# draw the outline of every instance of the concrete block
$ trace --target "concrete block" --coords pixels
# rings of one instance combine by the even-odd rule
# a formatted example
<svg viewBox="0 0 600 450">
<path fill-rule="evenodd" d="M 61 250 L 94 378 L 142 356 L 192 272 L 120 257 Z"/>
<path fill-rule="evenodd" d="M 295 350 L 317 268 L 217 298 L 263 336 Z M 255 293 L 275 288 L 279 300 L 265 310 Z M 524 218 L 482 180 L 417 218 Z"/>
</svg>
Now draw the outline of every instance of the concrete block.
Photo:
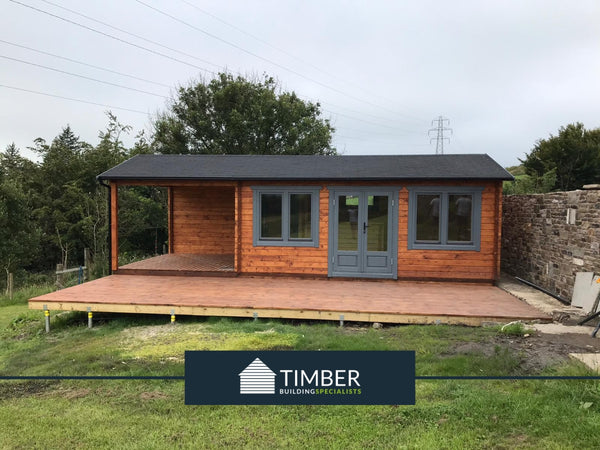
<svg viewBox="0 0 600 450">
<path fill-rule="evenodd" d="M 594 353 L 582 354 L 570 353 L 569 356 L 580 361 L 592 370 L 600 373 L 600 354 Z"/>
<path fill-rule="evenodd" d="M 600 277 L 594 276 L 594 272 L 577 272 L 573 292 L 572 305 L 581 307 L 585 312 L 592 312 L 597 297 L 600 292 L 600 283 L 596 282 Z"/>
</svg>

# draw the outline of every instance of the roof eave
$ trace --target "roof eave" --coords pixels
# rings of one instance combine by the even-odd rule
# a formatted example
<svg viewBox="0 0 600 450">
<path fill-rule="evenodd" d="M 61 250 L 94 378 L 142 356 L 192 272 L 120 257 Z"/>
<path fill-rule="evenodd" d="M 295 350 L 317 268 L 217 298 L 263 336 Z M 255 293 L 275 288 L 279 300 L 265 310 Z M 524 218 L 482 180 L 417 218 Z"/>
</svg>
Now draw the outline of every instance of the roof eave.
<svg viewBox="0 0 600 450">
<path fill-rule="evenodd" d="M 350 183 L 357 181 L 371 181 L 375 182 L 390 181 L 413 181 L 411 180 L 426 181 L 444 180 L 446 181 L 457 180 L 480 181 L 514 181 L 514 177 L 510 176 L 496 177 L 448 177 L 444 176 L 430 177 L 413 176 L 411 177 L 357 177 L 353 178 L 341 177 L 326 177 L 322 178 L 314 177 L 310 178 L 296 177 L 196 177 L 142 177 L 120 176 L 102 176 L 102 174 L 96 177 L 97 180 L 110 181 L 189 181 L 208 181 L 212 182 L 217 181 L 282 181 L 286 182 L 291 181 L 345 181 Z"/>
</svg>

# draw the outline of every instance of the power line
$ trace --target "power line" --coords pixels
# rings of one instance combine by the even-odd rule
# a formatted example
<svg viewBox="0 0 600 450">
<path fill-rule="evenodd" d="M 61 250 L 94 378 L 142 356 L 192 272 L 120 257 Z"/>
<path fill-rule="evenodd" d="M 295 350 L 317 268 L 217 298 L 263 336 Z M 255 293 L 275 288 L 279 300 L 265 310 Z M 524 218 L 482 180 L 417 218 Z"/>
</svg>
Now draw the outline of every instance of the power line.
<svg viewBox="0 0 600 450">
<path fill-rule="evenodd" d="M 8 0 L 14 3 L 55 18 L 79 27 L 115 40 L 156 55 L 166 58 L 211 74 L 215 75 L 217 74 L 213 71 L 182 60 L 148 48 L 131 42 L 82 24 L 49 12 L 16 0 Z"/>
<path fill-rule="evenodd" d="M 288 72 L 307 80 L 352 99 L 396 114 L 397 113 L 382 106 L 378 105 L 345 92 L 327 84 L 287 67 L 272 60 L 259 55 L 236 44 L 211 33 L 153 6 L 146 3 L 141 0 L 133 0 L 138 3 L 152 10 L 173 20 L 197 31 L 216 40 L 239 50 L 254 57 L 280 68 Z"/>
<path fill-rule="evenodd" d="M 449 131 L 452 135 L 453 130 L 444 126 L 444 122 L 447 122 L 449 126 L 449 119 L 445 118 L 441 115 L 436 119 L 432 120 L 431 124 L 433 125 L 436 121 L 438 126 L 427 131 L 429 136 L 432 131 L 435 131 L 437 133 L 436 137 L 430 139 L 430 143 L 435 140 L 436 142 L 436 154 L 444 154 L 444 140 L 447 140 L 449 143 L 449 138 L 444 137 L 444 132 Z"/>
<path fill-rule="evenodd" d="M 356 117 L 342 113 L 331 111 L 327 109 L 323 108 L 321 108 L 323 111 L 338 115 L 339 116 L 345 117 L 349 119 L 359 121 L 368 124 L 386 128 L 391 129 L 398 131 L 403 131 L 405 130 L 400 130 L 396 127 L 389 125 L 381 124 L 373 122 Z M 406 132 L 409 133 L 413 133 L 411 132 Z"/>
<path fill-rule="evenodd" d="M 297 56 L 283 49 L 278 47 L 259 37 L 221 18 L 210 12 L 203 9 L 191 2 L 186 0 L 179 0 L 182 2 L 204 14 L 249 37 L 301 63 L 309 66 L 326 75 L 355 87 L 362 90 L 368 94 L 383 98 L 381 96 L 371 93 L 362 86 L 350 81 L 343 79 L 337 75 L 321 68 L 312 63 Z M 424 119 L 390 110 L 395 114 L 415 120 L 420 121 L 425 121 Z"/>
<path fill-rule="evenodd" d="M 199 69 L 215 75 L 215 72 L 209 70 L 150 49 L 133 43 L 93 28 L 65 18 L 41 9 L 32 6 L 16 0 L 9 0 L 12 2 L 66 22 L 121 42 L 152 53 Z M 101 83 L 132 90 L 165 98 L 169 98 L 164 96 L 146 91 L 100 80 L 93 78 L 53 68 L 46 66 L 12 58 L 5 57 L 5 58 L 55 71 Z M 397 128 L 382 124 L 375 123 L 346 114 L 328 110 L 325 111 L 369 124 L 397 130 Z M 119 30 L 119 29 L 110 25 L 74 11 L 63 8 L 71 12 Z M 67 58 L 60 57 L 75 62 L 91 66 L 91 65 Z M 60 6 L 46 0 L 41 0 L 51 4 L 60 7 Z M 122 75 L 132 77 L 129 75 L 115 72 Z M 1 41 L 6 43 L 13 44 L 6 41 Z M 53 56 L 59 57 L 61 56 L 49 54 Z M 34 48 L 30 50 L 36 51 Z M 92 66 L 98 68 L 98 66 Z"/>
<path fill-rule="evenodd" d="M 170 98 L 165 96 L 151 92 L 135 88 L 90 77 L 66 71 L 43 65 L 23 60 L 16 58 L 9 57 L 4 55 L 0 55 L 0 58 L 17 62 L 53 71 L 59 73 L 65 74 L 76 77 L 100 83 L 117 87 L 162 98 L 166 99 Z"/>
<path fill-rule="evenodd" d="M 0 55 L 0 58 L 2 58 L 57 72 L 97 82 L 122 88 L 168 99 L 168 97 L 150 92 L 98 79 L 62 70 L 47 66 L 2 55 Z M 0 39 L 1 42 L 16 46 L 22 48 L 63 59 L 80 64 L 96 68 L 100 70 L 104 70 L 124 76 L 128 77 L 137 78 L 127 74 L 106 69 L 69 58 L 63 57 L 16 44 L 11 43 Z M 357 117 L 323 108 L 321 110 L 329 113 L 365 123 L 370 125 L 388 128 L 398 131 L 404 131 L 408 133 L 413 133 L 406 130 L 400 130 L 395 127 L 366 120 Z M 143 80 L 149 82 L 149 80 Z"/>
<path fill-rule="evenodd" d="M 127 111 L 146 115 L 150 115 L 147 112 L 121 107 L 98 103 L 75 98 L 69 97 L 43 92 L 16 87 L 3 84 L 0 84 L 0 87 L 6 88 L 19 91 L 31 93 L 56 98 L 77 102 L 99 106 L 107 108 Z"/>
<path fill-rule="evenodd" d="M 373 118 L 379 120 L 392 122 L 390 119 L 356 110 L 335 104 L 328 101 L 323 101 L 319 100 L 318 103 L 321 105 L 328 105 L 332 107 L 344 110 L 364 116 L 372 117 Z M 314 100 L 305 95 L 295 94 L 300 98 L 306 99 L 307 100 L 313 102 Z M 409 131 L 405 129 L 401 129 L 393 127 L 399 131 L 403 131 L 409 133 L 413 133 L 417 134 L 419 132 L 413 131 Z M 334 111 L 324 109 L 322 110 L 330 112 L 334 114 L 339 114 Z M 364 119 L 360 119 L 355 117 L 351 117 L 354 119 L 364 121 Z"/>
<path fill-rule="evenodd" d="M 57 4 L 47 0 L 40 0 L 57 8 L 67 11 L 75 15 L 105 26 L 112 29 L 133 37 L 160 47 L 179 54 L 213 66 L 221 69 L 221 66 L 188 53 L 178 50 L 155 41 L 133 33 L 105 22 L 76 11 Z"/>
<path fill-rule="evenodd" d="M 161 83 L 157 83 L 152 81 L 130 75 L 80 61 L 21 45 L 0 39 L 0 42 L 42 54 L 69 61 L 75 63 L 127 77 L 166 87 L 170 86 Z M 61 70 L 43 65 L 1 55 L 0 58 L 3 58 L 58 72 L 102 83 L 116 86 L 166 98 L 165 96 L 113 83 Z M 395 129 L 397 128 L 394 127 L 372 122 L 353 116 L 326 109 L 320 108 L 324 111 L 351 119 L 363 122 L 368 124 Z M 378 118 L 380 117 L 374 116 L 372 116 Z"/>
<path fill-rule="evenodd" d="M 329 76 L 336 77 L 336 75 L 330 73 L 309 62 L 302 59 L 292 54 L 285 50 L 280 48 L 257 36 L 213 14 L 186 0 L 179 0 L 182 2 L 204 14 L 249 37 L 273 49 L 286 55 L 291 58 L 308 65 Z"/>
<path fill-rule="evenodd" d="M 120 72 L 106 68 L 87 63 L 70 58 L 58 55 L 48 52 L 22 45 L 0 39 L 0 42 L 6 44 L 24 49 L 41 54 L 68 61 L 74 63 L 115 74 L 137 80 L 163 87 L 170 88 L 172 87 L 168 85 L 163 83 L 153 81 L 139 77 Z"/>
<path fill-rule="evenodd" d="M 9 60 L 61 73 L 100 83 L 151 95 L 168 99 L 169 97 L 135 88 L 114 83 L 59 69 L 32 62 L 10 57 L 1 54 L 0 57 Z M 346 114 L 322 108 L 320 110 L 333 114 L 372 125 L 397 130 L 397 128 L 392 126 L 376 123 Z M 63 58 L 71 61 L 90 66 L 91 65 L 67 58 Z M 124 76 L 129 76 L 129 75 L 118 72 L 117 73 Z M 12 45 L 11 43 L 0 39 L 0 42 L 5 42 Z M 17 45 L 19 47 L 30 49 L 28 47 Z M 103 70 L 103 68 L 96 66 L 91 66 Z M 60 58 L 61 56 L 49 54 Z M 41 53 L 48 54 L 45 52 L 39 52 Z M 36 51 L 34 48 L 30 50 Z"/>
<path fill-rule="evenodd" d="M 210 17 L 239 32 L 244 34 L 269 47 L 301 63 L 309 66 L 326 75 L 362 90 L 370 95 L 375 95 L 381 98 L 383 98 L 368 91 L 362 86 L 348 80 L 345 80 L 335 74 L 325 70 L 308 61 L 301 58 L 283 49 L 278 47 L 259 37 L 221 18 L 210 12 L 203 9 L 191 2 L 186 0 L 179 0 L 182 2 Z M 397 115 L 413 119 L 419 121 L 424 121 L 424 119 L 390 110 L 390 111 Z"/>
<path fill-rule="evenodd" d="M 99 34 L 126 44 L 143 50 L 189 66 L 202 70 L 216 76 L 215 72 L 181 60 L 170 56 L 165 54 L 136 44 L 96 29 L 71 20 L 63 17 L 38 8 L 32 6 L 16 0 L 9 0 L 12 2 L 55 18 L 85 29 Z M 63 8 L 68 11 L 86 18 L 97 22 L 110 27 L 114 29 L 122 30 L 118 28 L 90 17 L 69 9 Z M 375 123 L 367 121 L 341 113 L 338 113 L 334 111 L 327 111 L 335 114 L 340 115 L 367 123 L 373 124 Z M 46 0 L 41 0 L 61 8 L 60 6 Z M 375 124 L 376 125 L 385 127 L 390 129 L 390 126 L 385 125 Z M 141 39 L 145 39 L 145 38 L 135 35 L 128 33 Z M 150 9 L 156 9 L 148 5 L 147 5 Z M 194 26 L 186 23 L 186 24 L 195 28 Z M 379 107 L 378 105 L 371 104 L 374 106 Z M 176 18 L 172 18 L 175 20 L 180 20 Z M 257 55 L 256 56 L 260 58 L 265 59 Z M 216 39 L 221 39 L 219 38 L 215 36 Z M 148 41 L 153 43 L 155 41 Z M 172 17 L 168 15 L 168 13 L 167 16 Z M 249 53 L 253 55 L 253 53 Z M 347 96 L 347 94 L 343 94 Z M 356 97 L 352 97 L 356 99 Z M 360 99 L 357 100 L 361 101 Z"/>
<path fill-rule="evenodd" d="M 336 75 L 323 69 L 308 61 L 298 57 L 282 48 L 278 47 L 263 39 L 229 22 L 221 18 L 210 12 L 203 9 L 191 2 L 186 0 L 179 0 L 182 2 L 204 14 L 225 25 L 259 42 L 293 59 L 301 63 L 309 66 L 326 75 L 345 82 L 349 84 L 353 84 L 340 78 Z M 357 87 L 362 88 L 361 86 L 355 85 Z"/>
</svg>

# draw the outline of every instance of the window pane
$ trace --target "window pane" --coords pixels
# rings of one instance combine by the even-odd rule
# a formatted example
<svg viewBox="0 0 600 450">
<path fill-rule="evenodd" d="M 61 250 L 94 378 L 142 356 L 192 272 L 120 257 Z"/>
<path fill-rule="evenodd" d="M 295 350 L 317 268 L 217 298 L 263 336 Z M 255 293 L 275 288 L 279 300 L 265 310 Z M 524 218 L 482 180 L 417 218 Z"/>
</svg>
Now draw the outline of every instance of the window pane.
<svg viewBox="0 0 600 450">
<path fill-rule="evenodd" d="M 449 195 L 448 198 L 449 202 L 448 209 L 448 241 L 467 242 L 472 242 L 472 195 Z"/>
<path fill-rule="evenodd" d="M 261 194 L 261 203 L 260 207 L 261 213 L 261 238 L 282 239 L 282 194 Z"/>
<path fill-rule="evenodd" d="M 290 239 L 311 239 L 311 194 L 290 194 Z"/>
<path fill-rule="evenodd" d="M 367 251 L 387 251 L 388 221 L 388 195 L 383 195 L 379 196 L 368 196 L 368 220 Z"/>
<path fill-rule="evenodd" d="M 440 229 L 439 220 L 440 216 L 441 200 L 440 195 L 417 195 L 417 214 L 416 241 L 430 241 L 439 242 L 440 238 L 439 233 Z"/>
<path fill-rule="evenodd" d="M 349 195 L 340 195 L 338 198 L 339 211 L 338 216 L 338 250 L 347 251 L 358 251 L 358 197 Z"/>
</svg>

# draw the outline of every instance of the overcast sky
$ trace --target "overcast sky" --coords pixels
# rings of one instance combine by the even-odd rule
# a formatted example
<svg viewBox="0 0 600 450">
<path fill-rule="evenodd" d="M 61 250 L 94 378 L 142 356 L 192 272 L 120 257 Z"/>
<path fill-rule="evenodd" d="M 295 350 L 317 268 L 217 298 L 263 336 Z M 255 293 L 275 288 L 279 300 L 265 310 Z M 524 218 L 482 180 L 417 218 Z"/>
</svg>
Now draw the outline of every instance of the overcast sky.
<svg viewBox="0 0 600 450">
<path fill-rule="evenodd" d="M 27 149 L 38 136 L 50 141 L 68 124 L 85 141 L 96 145 L 99 131 L 108 124 L 104 111 L 109 109 L 135 130 L 125 143 L 131 144 L 136 131 L 150 128 L 150 117 L 163 108 L 174 87 L 225 69 L 235 74 L 256 75 L 266 73 L 278 79 L 283 90 L 293 90 L 303 98 L 321 102 L 324 116 L 336 127 L 334 146 L 343 154 L 399 154 L 436 153 L 427 133 L 436 117 L 446 116 L 453 131 L 444 153 L 487 153 L 504 166 L 513 165 L 540 139 L 556 133 L 561 126 L 580 121 L 588 128 L 600 127 L 600 1 L 443 1 L 215 0 L 104 0 L 100 1 L 42 0 L 1 0 L 0 15 L 0 148 L 14 141 L 25 156 L 34 157 Z M 14 60 L 37 64 L 145 92 L 100 83 Z M 106 105 L 99 106 L 17 90 L 16 88 Z M 97 66 L 126 75 L 96 69 L 79 63 Z M 78 62 L 69 61 L 38 52 L 45 52 Z"/>
</svg>

